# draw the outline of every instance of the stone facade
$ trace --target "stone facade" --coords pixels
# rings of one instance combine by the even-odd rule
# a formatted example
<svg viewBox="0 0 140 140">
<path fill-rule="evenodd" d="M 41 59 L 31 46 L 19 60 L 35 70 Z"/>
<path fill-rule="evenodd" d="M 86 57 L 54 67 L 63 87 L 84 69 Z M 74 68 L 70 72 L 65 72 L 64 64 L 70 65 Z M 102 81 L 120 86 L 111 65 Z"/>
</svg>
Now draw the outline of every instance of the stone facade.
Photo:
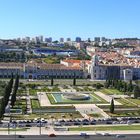
<svg viewBox="0 0 140 140">
<path fill-rule="evenodd" d="M 71 67 L 67 67 L 61 64 L 40 64 L 34 63 L 36 64 L 30 63 L 25 63 L 27 64 L 19 63 L 0 63 L 0 78 L 10 78 L 12 73 L 13 73 L 13 75 L 19 74 L 21 78 L 30 79 L 45 79 L 53 77 L 54 78 L 67 78 L 67 79 L 76 77 L 77 78 L 85 78 L 85 75 L 82 69 L 78 68 Z"/>
<path fill-rule="evenodd" d="M 133 67 L 128 65 L 121 65 L 113 64 L 115 65 L 103 64 L 99 64 L 99 61 L 97 56 L 95 56 L 97 55 L 93 56 L 91 65 L 90 70 L 91 76 L 91 80 L 99 80 L 114 79 L 128 80 L 132 80 L 134 75 L 133 71 Z"/>
</svg>

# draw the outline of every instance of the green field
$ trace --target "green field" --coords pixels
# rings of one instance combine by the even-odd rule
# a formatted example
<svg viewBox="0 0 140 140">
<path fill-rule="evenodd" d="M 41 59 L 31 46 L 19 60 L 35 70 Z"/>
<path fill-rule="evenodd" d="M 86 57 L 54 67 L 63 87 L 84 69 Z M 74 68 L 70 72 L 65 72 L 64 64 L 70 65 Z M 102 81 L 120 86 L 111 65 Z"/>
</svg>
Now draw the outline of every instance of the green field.
<svg viewBox="0 0 140 140">
<path fill-rule="evenodd" d="M 128 100 L 138 105 L 140 105 L 140 99 L 127 98 L 127 100 Z"/>
<path fill-rule="evenodd" d="M 131 110 L 133 111 L 129 110 L 126 111 L 124 110 L 120 111 L 115 111 L 112 115 L 110 112 L 106 112 L 109 116 L 114 117 L 137 117 L 135 116 L 139 117 L 140 115 L 140 110 Z"/>
<path fill-rule="evenodd" d="M 127 130 L 125 131 L 130 130 L 140 130 L 140 125 L 123 125 L 119 126 L 102 126 L 88 127 L 81 127 L 69 128 L 69 131 L 116 131 Z"/>
<path fill-rule="evenodd" d="M 77 111 L 73 111 L 75 112 L 67 113 L 45 113 L 41 114 L 41 118 L 50 119 L 54 118 L 55 119 L 64 119 L 62 118 L 68 119 L 72 119 L 83 118 L 79 112 Z M 39 118 L 40 116 L 40 114 L 31 114 L 29 115 L 17 115 L 19 116 L 15 115 L 11 115 L 11 116 L 13 120 L 18 120 L 16 119 L 21 120 L 32 120 L 36 118 Z"/>
<path fill-rule="evenodd" d="M 56 57 L 49 56 L 45 58 L 44 57 L 43 61 L 48 64 L 53 64 L 60 63 L 60 60 Z"/>
<path fill-rule="evenodd" d="M 33 96 L 36 95 L 37 95 L 37 90 L 35 89 L 29 89 L 29 94 Z"/>
<path fill-rule="evenodd" d="M 14 108 L 21 108 L 23 113 L 25 112 L 26 108 L 26 100 L 24 99 L 19 99 L 21 100 L 17 100 L 15 103 Z"/>
<path fill-rule="evenodd" d="M 32 98 L 31 103 L 33 109 L 36 108 L 40 108 L 40 105 L 38 100 L 36 99 L 37 100 L 33 99 Z"/>
<path fill-rule="evenodd" d="M 100 114 L 98 113 L 93 113 L 91 114 L 86 114 L 89 116 L 95 118 L 104 117 Z"/>
<path fill-rule="evenodd" d="M 5 92 L 6 82 L 0 81 L 0 96 L 3 96 Z"/>
<path fill-rule="evenodd" d="M 123 94 L 123 92 L 118 91 L 120 90 L 114 89 L 104 89 L 106 88 L 100 90 L 102 93 L 111 95 L 114 94 Z"/>
</svg>

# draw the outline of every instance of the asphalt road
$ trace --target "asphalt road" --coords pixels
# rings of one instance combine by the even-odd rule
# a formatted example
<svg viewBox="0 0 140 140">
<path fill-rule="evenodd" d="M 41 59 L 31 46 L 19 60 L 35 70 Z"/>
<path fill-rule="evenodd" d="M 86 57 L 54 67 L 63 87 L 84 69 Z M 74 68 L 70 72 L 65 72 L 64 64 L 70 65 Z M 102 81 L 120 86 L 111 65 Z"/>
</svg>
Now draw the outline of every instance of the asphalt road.
<svg viewBox="0 0 140 140">
<path fill-rule="evenodd" d="M 115 135 L 111 136 L 99 136 L 93 135 L 88 138 L 85 138 L 81 136 L 77 136 L 73 135 L 69 136 L 64 136 L 66 135 L 63 136 L 49 137 L 45 135 L 37 136 L 24 136 L 24 138 L 18 138 L 18 136 L 12 135 L 8 136 L 8 135 L 3 136 L 2 134 L 0 137 L 0 140 L 23 140 L 21 139 L 28 140 L 83 140 L 81 139 L 85 140 L 83 139 L 94 140 L 106 140 L 104 139 L 109 140 L 138 140 L 140 139 L 140 135 L 124 135 L 127 137 L 123 138 L 116 138 L 116 136 Z"/>
</svg>

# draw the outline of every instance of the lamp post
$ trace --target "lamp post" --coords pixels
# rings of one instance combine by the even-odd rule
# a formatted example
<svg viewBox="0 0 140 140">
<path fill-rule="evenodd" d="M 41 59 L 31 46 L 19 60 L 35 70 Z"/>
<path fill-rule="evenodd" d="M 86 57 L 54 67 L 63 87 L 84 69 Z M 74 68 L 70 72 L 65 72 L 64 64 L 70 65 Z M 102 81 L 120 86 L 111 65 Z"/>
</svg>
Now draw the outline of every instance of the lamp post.
<svg viewBox="0 0 140 140">
<path fill-rule="evenodd" d="M 39 131 L 40 136 L 41 134 L 41 105 L 40 107 L 40 122 L 39 129 L 40 127 Z M 41 104 L 41 93 L 39 93 L 40 102 Z"/>
<path fill-rule="evenodd" d="M 14 128 L 15 126 L 15 140 L 16 140 L 16 122 Z"/>
<path fill-rule="evenodd" d="M 10 127 L 11 117 L 11 113 L 10 112 L 11 108 L 10 104 L 9 102 L 6 108 L 6 111 L 8 111 L 10 119 L 9 118 L 8 127 L 8 136 L 10 133 Z"/>
</svg>

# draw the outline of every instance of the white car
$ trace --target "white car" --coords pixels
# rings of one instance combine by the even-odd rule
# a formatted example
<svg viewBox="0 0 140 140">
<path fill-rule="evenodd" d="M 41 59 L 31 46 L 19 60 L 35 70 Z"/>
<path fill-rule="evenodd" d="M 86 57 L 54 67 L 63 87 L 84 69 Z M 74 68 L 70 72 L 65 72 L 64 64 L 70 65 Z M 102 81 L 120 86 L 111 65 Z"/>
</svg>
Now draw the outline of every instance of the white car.
<svg viewBox="0 0 140 140">
<path fill-rule="evenodd" d="M 111 134 L 107 133 L 102 133 L 103 136 L 111 136 Z"/>
<path fill-rule="evenodd" d="M 120 134 L 116 135 L 116 138 L 125 138 L 127 136 L 123 135 L 118 135 Z"/>
<path fill-rule="evenodd" d="M 86 137 L 90 137 L 89 136 L 87 133 L 83 132 L 82 132 L 81 131 L 80 136 Z"/>
</svg>

